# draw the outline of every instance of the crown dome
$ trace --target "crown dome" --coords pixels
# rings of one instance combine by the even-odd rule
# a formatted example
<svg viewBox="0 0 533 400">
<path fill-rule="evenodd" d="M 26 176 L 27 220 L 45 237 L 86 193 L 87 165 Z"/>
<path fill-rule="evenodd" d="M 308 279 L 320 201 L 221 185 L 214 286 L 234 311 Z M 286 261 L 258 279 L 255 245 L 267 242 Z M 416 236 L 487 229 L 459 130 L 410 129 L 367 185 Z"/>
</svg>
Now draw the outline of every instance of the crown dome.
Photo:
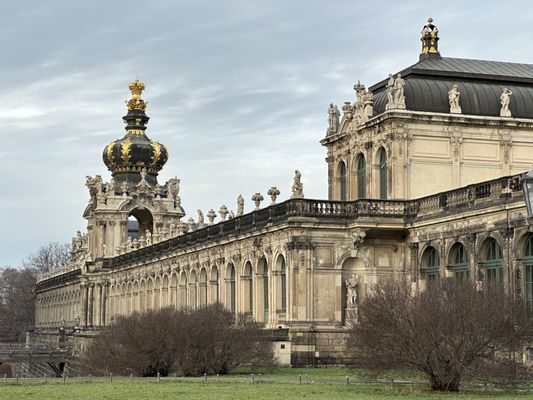
<svg viewBox="0 0 533 400">
<path fill-rule="evenodd" d="M 126 125 L 126 134 L 122 139 L 116 140 L 105 147 L 103 153 L 103 160 L 116 182 L 120 184 L 124 181 L 135 184 L 141 180 L 140 172 L 147 172 L 146 180 L 153 185 L 157 184 L 157 175 L 168 159 L 168 152 L 165 146 L 155 141 L 149 139 L 145 132 L 149 117 L 144 113 L 148 103 L 140 97 L 145 87 L 144 83 L 137 79 L 128 85 L 132 95 L 131 99 L 126 101 L 128 112 L 123 118 Z"/>
</svg>

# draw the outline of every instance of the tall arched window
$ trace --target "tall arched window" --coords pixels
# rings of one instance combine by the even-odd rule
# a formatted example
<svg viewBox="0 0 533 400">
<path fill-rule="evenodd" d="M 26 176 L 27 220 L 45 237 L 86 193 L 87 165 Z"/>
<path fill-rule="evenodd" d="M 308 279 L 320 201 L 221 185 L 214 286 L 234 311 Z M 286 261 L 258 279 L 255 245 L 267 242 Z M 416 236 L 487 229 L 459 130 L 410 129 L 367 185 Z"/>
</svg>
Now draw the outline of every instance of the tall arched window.
<svg viewBox="0 0 533 400">
<path fill-rule="evenodd" d="M 227 267 L 226 276 L 226 308 L 232 312 L 236 312 L 236 296 L 235 273 L 235 269 L 233 264 L 229 264 Z"/>
<path fill-rule="evenodd" d="M 363 154 L 359 154 L 356 159 L 356 171 L 357 193 L 357 198 L 359 199 L 366 198 L 366 163 L 365 158 Z"/>
<path fill-rule="evenodd" d="M 342 201 L 346 201 L 347 199 L 347 189 L 346 170 L 346 166 L 344 162 L 345 161 L 341 161 L 338 166 L 337 169 L 337 176 L 338 188 L 339 200 Z"/>
<path fill-rule="evenodd" d="M 282 312 L 286 312 L 286 299 L 287 295 L 286 290 L 286 269 L 285 258 L 281 255 L 279 255 L 277 261 L 277 270 L 279 278 L 278 281 L 279 288 L 278 286 L 277 301 L 277 311 Z"/>
<path fill-rule="evenodd" d="M 242 292 L 244 296 L 244 313 L 251 315 L 253 310 L 253 291 L 252 268 L 252 264 L 248 261 L 245 265 L 242 278 L 243 288 Z"/>
<path fill-rule="evenodd" d="M 500 246 L 494 238 L 488 238 L 485 242 L 483 248 L 483 258 L 484 260 L 481 265 L 484 269 L 485 275 L 485 282 L 490 284 L 497 283 L 501 283 L 503 278 L 502 273 L 502 254 Z"/>
<path fill-rule="evenodd" d="M 524 266 L 524 298 L 529 308 L 533 310 L 533 235 L 528 235 L 525 242 L 524 247 L 524 256 L 523 260 Z"/>
<path fill-rule="evenodd" d="M 428 247 L 424 252 L 422 258 L 421 264 L 421 268 L 424 274 L 424 278 L 428 281 L 438 279 L 439 277 L 439 263 L 440 265 L 439 257 L 435 248 L 433 247 Z"/>
<path fill-rule="evenodd" d="M 217 266 L 213 266 L 211 270 L 210 279 L 210 299 L 211 303 L 216 303 L 220 302 L 219 293 L 219 285 L 218 281 L 219 277 L 218 270 Z"/>
<path fill-rule="evenodd" d="M 199 281 L 199 305 L 204 307 L 207 303 L 207 276 L 206 269 L 202 268 L 200 272 Z"/>
<path fill-rule="evenodd" d="M 460 243 L 455 243 L 452 247 L 450 251 L 450 256 L 451 266 L 454 276 L 454 278 L 460 281 L 466 281 L 469 275 L 468 262 L 468 258 L 466 250 L 464 246 Z"/>
<path fill-rule="evenodd" d="M 379 171 L 379 183 L 380 199 L 387 199 L 388 195 L 387 191 L 388 185 L 388 174 L 387 155 L 385 150 L 382 146 L 378 151 Z"/>
<path fill-rule="evenodd" d="M 189 287 L 188 291 L 189 295 L 188 306 L 191 308 L 197 308 L 197 275 L 195 270 L 192 270 L 190 274 L 189 281 Z"/>
<path fill-rule="evenodd" d="M 264 322 L 268 322 L 269 318 L 269 295 L 268 272 L 268 268 L 266 259 L 264 257 L 259 260 L 257 265 L 256 280 L 256 299 L 255 303 L 256 307 L 256 317 L 257 321 Z"/>
</svg>

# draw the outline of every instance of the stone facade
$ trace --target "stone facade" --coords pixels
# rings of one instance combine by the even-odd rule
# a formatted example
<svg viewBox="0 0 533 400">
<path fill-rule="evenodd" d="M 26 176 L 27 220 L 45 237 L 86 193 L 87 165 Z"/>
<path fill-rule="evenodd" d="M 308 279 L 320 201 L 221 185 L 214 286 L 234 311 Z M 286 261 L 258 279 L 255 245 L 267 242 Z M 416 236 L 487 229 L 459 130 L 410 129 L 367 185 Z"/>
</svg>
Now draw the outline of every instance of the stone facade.
<svg viewBox="0 0 533 400">
<path fill-rule="evenodd" d="M 476 106 L 471 93 L 489 78 L 481 73 L 455 75 L 441 65 L 461 66 L 458 61 L 443 63 L 437 48 L 437 29 L 432 23 L 423 28 L 421 62 L 367 89 L 358 82 L 355 86 L 357 101 L 344 103 L 342 121 L 337 106 L 329 105 L 327 135 L 321 142 L 327 149 L 329 200 L 305 200 L 301 173 L 295 170 L 292 198 L 277 203 L 278 188 L 270 188 L 271 205 L 261 208 L 262 194 L 254 194 L 255 211 L 243 213 L 244 197 L 237 198 L 237 215 L 231 215 L 225 205 L 217 211 L 202 212 L 184 222 L 177 177 L 159 186 L 156 175 L 166 161 L 166 148 L 146 137 L 146 104 L 141 98 L 143 83 L 134 80 L 128 108 L 126 137 L 107 146 L 103 157 L 113 176 L 106 184 L 100 176 L 86 178 L 91 199 L 83 215 L 88 221 L 87 233 L 73 238 L 73 262 L 66 267 L 41 277 L 37 285 L 36 316 L 36 336 L 49 340 L 62 324 L 84 344 L 101 328 L 112 323 L 117 316 L 167 307 L 198 307 L 219 301 L 232 311 L 246 314 L 270 330 L 280 362 L 295 365 L 344 364 L 354 362 L 347 357 L 345 338 L 351 323 L 357 316 L 358 303 L 378 282 L 403 277 L 409 279 L 414 290 L 423 290 L 428 280 L 446 276 L 472 280 L 480 287 L 493 280 L 501 281 L 508 290 L 533 305 L 533 229 L 526 214 L 519 173 L 529 169 L 533 144 L 533 114 L 529 118 L 511 100 L 519 94 L 524 98 L 533 86 L 533 66 L 528 66 L 531 77 L 491 76 L 499 95 L 488 100 L 485 108 Z M 438 104 L 418 99 L 419 74 L 424 74 Z M 503 95 L 501 85 L 511 78 L 512 84 L 525 87 Z M 459 96 L 447 83 L 453 76 Z M 500 101 L 506 116 L 492 115 L 500 112 Z"/>
</svg>

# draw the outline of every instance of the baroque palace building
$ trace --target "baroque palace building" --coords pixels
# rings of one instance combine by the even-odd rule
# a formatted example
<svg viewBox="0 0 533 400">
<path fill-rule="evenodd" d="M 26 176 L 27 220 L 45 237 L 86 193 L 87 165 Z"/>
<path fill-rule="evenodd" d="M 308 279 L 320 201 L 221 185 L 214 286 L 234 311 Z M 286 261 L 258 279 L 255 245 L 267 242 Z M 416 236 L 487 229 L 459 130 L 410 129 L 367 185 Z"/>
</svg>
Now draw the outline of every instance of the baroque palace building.
<svg viewBox="0 0 533 400">
<path fill-rule="evenodd" d="M 338 107 L 331 104 L 328 110 L 328 128 L 321 144 L 327 148 L 329 199 L 321 200 L 304 199 L 300 172 L 295 173 L 292 198 L 276 204 L 277 188 L 268 191 L 272 204 L 261 208 L 262 194 L 254 194 L 255 210 L 244 212 L 244 199 L 239 195 L 235 216 L 225 206 L 186 220 L 179 193 L 179 178 L 160 184 L 156 177 L 169 157 L 165 146 L 147 137 L 146 102 L 140 97 L 145 84 L 137 80 L 129 85 L 133 97 L 127 102 L 126 135 L 105 147 L 102 157 L 112 176 L 107 183 L 99 176 L 86 178 L 90 197 L 83 216 L 87 221 L 87 234 L 78 233 L 72 244 L 72 264 L 40 277 L 37 286 L 35 340 L 54 341 L 61 326 L 71 342 L 83 344 L 118 316 L 165 307 L 198 307 L 219 301 L 232 311 L 246 314 L 270 330 L 280 363 L 295 365 L 346 364 L 345 337 L 351 322 L 357 318 L 357 305 L 376 282 L 404 277 L 411 281 L 413 290 L 422 290 L 428 280 L 449 277 L 472 280 L 480 287 L 495 280 L 533 307 L 533 228 L 527 216 L 520 175 L 529 169 L 533 160 L 533 65 L 441 57 L 438 48 L 438 31 L 431 18 L 422 30 L 420 61 L 367 88 L 359 82 L 354 86 L 357 98 Z M 533 361 L 533 348 L 523 353 Z"/>
</svg>

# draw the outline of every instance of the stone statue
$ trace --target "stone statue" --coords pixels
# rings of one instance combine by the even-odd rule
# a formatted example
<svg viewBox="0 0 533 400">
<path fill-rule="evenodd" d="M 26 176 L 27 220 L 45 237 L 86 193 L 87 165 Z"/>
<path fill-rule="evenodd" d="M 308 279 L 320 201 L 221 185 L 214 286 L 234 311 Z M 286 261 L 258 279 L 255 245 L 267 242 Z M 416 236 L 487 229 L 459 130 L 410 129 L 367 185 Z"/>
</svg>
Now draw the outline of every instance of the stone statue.
<svg viewBox="0 0 533 400">
<path fill-rule="evenodd" d="M 399 73 L 398 73 L 394 81 L 394 96 L 395 104 L 396 108 L 400 109 L 404 109 L 406 108 L 404 90 L 405 82 Z"/>
<path fill-rule="evenodd" d="M 123 181 L 122 185 L 121 186 L 122 196 L 127 196 L 128 189 L 128 185 L 127 181 Z"/>
<path fill-rule="evenodd" d="M 405 82 L 401 76 L 401 74 L 397 74 L 394 78 L 392 74 L 389 74 L 389 77 L 386 88 L 387 92 L 387 99 L 386 110 L 399 109 L 406 109 L 404 90 Z"/>
<path fill-rule="evenodd" d="M 111 178 L 107 186 L 106 191 L 107 196 L 113 196 L 115 193 L 115 182 L 114 178 Z"/>
<path fill-rule="evenodd" d="M 204 216 L 202 211 L 201 210 L 197 210 L 198 214 L 198 228 L 202 228 L 205 224 L 204 223 Z"/>
<path fill-rule="evenodd" d="M 219 213 L 221 221 L 225 221 L 228 213 L 230 213 L 229 212 L 228 208 L 224 205 L 222 205 L 219 210 Z"/>
<path fill-rule="evenodd" d="M 291 198 L 294 199 L 299 199 L 304 198 L 303 189 L 303 184 L 301 181 L 301 174 L 299 170 L 295 170 L 294 183 L 293 181 L 292 190 L 292 194 Z"/>
<path fill-rule="evenodd" d="M 255 205 L 255 211 L 259 210 L 260 208 L 260 204 L 264 199 L 264 197 L 258 192 L 251 197 L 251 199 Z"/>
<path fill-rule="evenodd" d="M 175 200 L 178 198 L 180 189 L 180 181 L 181 180 L 176 177 L 169 180 L 167 185 L 168 187 L 168 192 L 173 199 Z"/>
<path fill-rule="evenodd" d="M 213 225 L 214 224 L 214 220 L 216 217 L 216 212 L 212 209 L 208 211 L 207 215 L 209 223 L 209 225 Z"/>
<path fill-rule="evenodd" d="M 448 94 L 450 109 L 450 113 L 459 114 L 461 114 L 462 111 L 460 105 L 460 92 L 458 88 L 457 84 L 453 84 L 451 89 L 449 90 Z"/>
<path fill-rule="evenodd" d="M 152 236 L 150 230 L 146 230 L 145 236 L 145 240 L 146 246 L 148 246 L 152 245 Z"/>
<path fill-rule="evenodd" d="M 346 289 L 346 308 L 357 308 L 357 290 L 360 282 L 358 276 L 355 274 L 345 281 Z"/>
<path fill-rule="evenodd" d="M 79 313 L 78 315 L 77 313 L 74 319 L 75 321 L 75 328 L 76 332 L 79 332 L 80 330 L 80 325 L 81 321 Z"/>
<path fill-rule="evenodd" d="M 511 112 L 509 108 L 510 100 L 510 96 L 512 95 L 512 91 L 505 87 L 500 97 L 500 101 L 501 105 L 500 114 L 501 117 L 512 117 Z"/>
<path fill-rule="evenodd" d="M 328 110 L 328 133 L 334 133 L 338 132 L 340 125 L 339 116 L 340 118 L 340 113 L 336 105 L 333 105 L 333 103 L 330 103 Z"/>
<path fill-rule="evenodd" d="M 242 195 L 239 195 L 237 199 L 237 211 L 236 215 L 239 216 L 243 215 L 244 213 L 244 199 Z"/>
<path fill-rule="evenodd" d="M 386 88 L 387 94 L 387 99 L 386 110 L 392 109 L 394 104 L 394 78 L 392 74 L 389 74 L 389 77 Z"/>
<path fill-rule="evenodd" d="M 374 96 L 372 92 L 366 91 L 365 86 L 358 81 L 356 85 L 354 85 L 354 90 L 356 91 L 356 95 L 357 99 L 353 107 L 353 114 L 354 122 L 357 126 L 364 123 L 373 116 L 373 110 Z"/>
</svg>

